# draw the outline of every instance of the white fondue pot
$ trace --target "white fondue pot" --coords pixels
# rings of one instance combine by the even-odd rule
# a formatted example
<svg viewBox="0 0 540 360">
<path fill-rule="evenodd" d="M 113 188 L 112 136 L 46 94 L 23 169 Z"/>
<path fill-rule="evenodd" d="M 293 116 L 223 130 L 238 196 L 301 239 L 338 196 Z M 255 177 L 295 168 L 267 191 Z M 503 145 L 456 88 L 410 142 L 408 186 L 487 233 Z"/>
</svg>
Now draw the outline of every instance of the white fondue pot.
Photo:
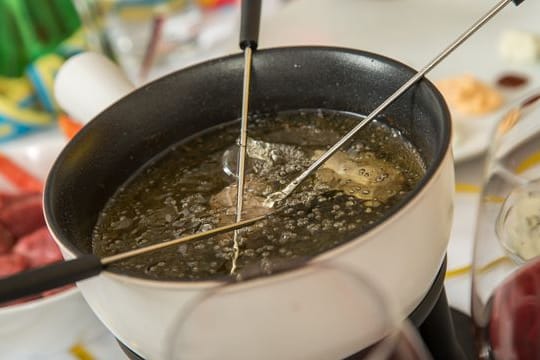
<svg viewBox="0 0 540 360">
<path fill-rule="evenodd" d="M 346 302 L 347 292 L 332 291 L 332 271 L 313 271 L 328 266 L 346 269 L 370 279 L 395 301 L 400 316 L 404 318 L 413 311 L 427 293 L 443 261 L 451 228 L 454 181 L 454 172 L 450 142 L 450 115 L 441 95 L 428 80 L 421 80 L 385 111 L 385 118 L 417 147 L 427 166 L 426 174 L 413 191 L 376 226 L 345 243 L 312 259 L 309 267 L 231 285 L 223 312 L 249 309 L 255 303 L 303 292 L 307 298 L 315 296 L 314 289 L 329 289 L 321 299 L 326 304 L 335 304 L 334 316 L 321 316 L 327 320 L 344 318 L 339 315 L 355 307 L 355 302 Z M 213 60 L 176 72 L 135 90 L 95 116 L 66 147 L 51 170 L 45 189 L 45 209 L 47 224 L 67 259 L 91 252 L 91 234 L 99 213 L 107 201 L 133 173 L 156 155 L 186 137 L 213 126 L 240 117 L 243 58 L 239 55 Z M 414 74 L 414 70 L 393 60 L 378 55 L 350 49 L 313 47 L 263 49 L 254 55 L 250 111 L 260 113 L 297 109 L 321 108 L 367 114 Z M 118 272 L 104 271 L 99 276 L 77 283 L 84 297 L 95 313 L 120 342 L 145 359 L 164 359 L 171 342 L 171 333 L 180 334 L 178 314 L 193 309 L 194 301 L 200 304 L 201 296 L 223 284 L 216 281 L 157 281 Z M 277 330 L 265 332 L 276 352 L 261 348 L 257 358 L 302 358 L 300 349 L 310 348 L 321 358 L 342 357 L 370 345 L 381 336 L 380 317 L 373 314 L 373 306 L 359 296 L 355 312 L 362 325 L 353 331 L 348 327 L 334 324 L 334 336 L 327 337 L 330 344 L 342 338 L 342 347 L 323 352 L 330 347 L 323 340 L 306 342 L 313 330 L 308 319 L 269 309 L 267 315 L 253 320 L 266 321 L 264 325 Z M 69 109 L 79 102 L 90 104 L 101 90 L 74 97 L 69 82 L 77 82 L 69 72 L 80 69 L 69 62 L 59 75 L 57 87 L 59 102 Z M 277 351 L 270 337 L 289 336 L 302 330 L 300 320 L 305 326 L 305 339 L 285 348 L 290 348 L 289 356 Z M 250 332 L 244 318 L 242 333 L 247 337 Z M 219 308 L 209 307 L 219 319 Z M 209 328 L 223 326 L 206 322 Z M 231 336 L 223 336 L 223 342 L 230 341 Z M 93 55 L 82 55 L 76 62 Z M 246 359 L 254 355 L 246 350 Z M 80 112 L 81 119 L 88 113 Z"/>
</svg>

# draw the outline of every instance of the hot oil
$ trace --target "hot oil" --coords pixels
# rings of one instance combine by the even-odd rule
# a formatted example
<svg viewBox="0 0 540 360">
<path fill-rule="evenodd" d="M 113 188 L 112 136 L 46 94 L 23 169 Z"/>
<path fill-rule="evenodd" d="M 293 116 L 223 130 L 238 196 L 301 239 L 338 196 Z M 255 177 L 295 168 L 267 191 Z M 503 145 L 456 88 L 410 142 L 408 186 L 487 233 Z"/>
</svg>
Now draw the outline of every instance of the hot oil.
<svg viewBox="0 0 540 360">
<path fill-rule="evenodd" d="M 378 121 L 374 121 L 285 200 L 281 210 L 262 221 L 241 231 L 240 244 L 241 251 L 237 263 L 239 271 L 254 270 L 268 272 L 289 262 L 312 257 L 346 242 L 382 221 L 425 174 L 424 164 L 415 148 L 396 130 Z M 98 256 L 107 256 L 205 230 L 233 222 L 236 190 L 234 186 L 235 180 L 223 171 L 223 154 L 235 143 L 238 136 L 238 125 L 233 123 L 215 127 L 174 146 L 135 174 L 110 200 L 100 215 L 93 236 L 93 249 Z M 267 195 L 281 188 L 303 170 L 324 150 L 328 148 L 357 123 L 362 118 L 354 114 L 323 110 L 287 111 L 274 116 L 260 116 L 250 120 L 246 190 L 243 219 L 269 211 L 260 205 Z M 138 257 L 110 266 L 114 270 L 156 279 L 200 280 L 229 275 L 233 253 L 232 233 L 204 240 L 196 241 Z"/>
</svg>

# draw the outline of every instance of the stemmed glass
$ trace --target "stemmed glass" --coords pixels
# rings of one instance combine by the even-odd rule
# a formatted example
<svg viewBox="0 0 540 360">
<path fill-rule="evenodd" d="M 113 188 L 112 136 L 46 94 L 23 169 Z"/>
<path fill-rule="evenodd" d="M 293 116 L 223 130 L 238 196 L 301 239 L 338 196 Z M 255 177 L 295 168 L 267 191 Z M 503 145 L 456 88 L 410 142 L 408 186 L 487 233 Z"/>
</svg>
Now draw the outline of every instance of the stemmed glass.
<svg viewBox="0 0 540 360">
<path fill-rule="evenodd" d="M 540 358 L 540 89 L 526 97 L 513 107 L 501 120 L 495 129 L 486 162 L 475 237 L 472 279 L 472 314 L 475 327 L 477 358 L 486 359 L 511 359 L 519 360 Z"/>
<path fill-rule="evenodd" d="M 345 267 L 333 264 L 319 263 L 297 266 L 293 269 L 261 277 L 259 270 L 243 276 L 244 280 L 217 287 L 192 301 L 190 305 L 179 311 L 174 326 L 169 332 L 167 359 L 345 359 L 431 359 L 415 329 L 396 312 L 396 308 L 391 299 L 366 277 Z"/>
</svg>

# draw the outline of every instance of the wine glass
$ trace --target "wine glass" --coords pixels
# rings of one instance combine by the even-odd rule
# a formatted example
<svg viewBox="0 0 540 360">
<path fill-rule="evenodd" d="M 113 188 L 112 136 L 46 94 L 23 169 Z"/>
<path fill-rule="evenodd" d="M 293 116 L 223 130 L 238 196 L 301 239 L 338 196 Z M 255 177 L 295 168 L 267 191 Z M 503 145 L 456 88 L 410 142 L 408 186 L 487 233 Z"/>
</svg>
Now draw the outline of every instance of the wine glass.
<svg viewBox="0 0 540 360">
<path fill-rule="evenodd" d="M 307 263 L 286 271 L 275 271 L 270 275 L 260 276 L 261 272 L 257 271 L 242 275 L 243 280 L 214 288 L 196 299 L 177 314 L 176 324 L 169 332 L 167 359 L 345 359 L 431 359 L 415 329 L 396 312 L 396 308 L 391 299 L 366 277 L 343 266 L 325 263 L 311 264 Z"/>
<path fill-rule="evenodd" d="M 472 314 L 475 327 L 477 356 L 482 359 L 513 359 L 517 360 L 540 359 L 540 89 L 521 100 L 501 120 L 495 129 L 486 162 L 475 237 L 472 278 Z"/>
</svg>

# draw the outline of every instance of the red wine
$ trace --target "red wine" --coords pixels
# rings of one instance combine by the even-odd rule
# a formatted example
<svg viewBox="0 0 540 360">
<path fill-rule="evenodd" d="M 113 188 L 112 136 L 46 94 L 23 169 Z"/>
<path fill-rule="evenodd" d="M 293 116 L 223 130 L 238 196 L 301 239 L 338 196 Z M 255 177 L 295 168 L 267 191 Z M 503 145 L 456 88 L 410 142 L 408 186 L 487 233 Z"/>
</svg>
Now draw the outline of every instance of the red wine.
<svg viewBox="0 0 540 360">
<path fill-rule="evenodd" d="M 540 360 L 540 257 L 537 257 L 526 264 L 499 286 L 492 299 L 492 306 L 490 315 L 489 334 L 492 356 L 496 360 L 506 359 L 519 360 Z"/>
</svg>

